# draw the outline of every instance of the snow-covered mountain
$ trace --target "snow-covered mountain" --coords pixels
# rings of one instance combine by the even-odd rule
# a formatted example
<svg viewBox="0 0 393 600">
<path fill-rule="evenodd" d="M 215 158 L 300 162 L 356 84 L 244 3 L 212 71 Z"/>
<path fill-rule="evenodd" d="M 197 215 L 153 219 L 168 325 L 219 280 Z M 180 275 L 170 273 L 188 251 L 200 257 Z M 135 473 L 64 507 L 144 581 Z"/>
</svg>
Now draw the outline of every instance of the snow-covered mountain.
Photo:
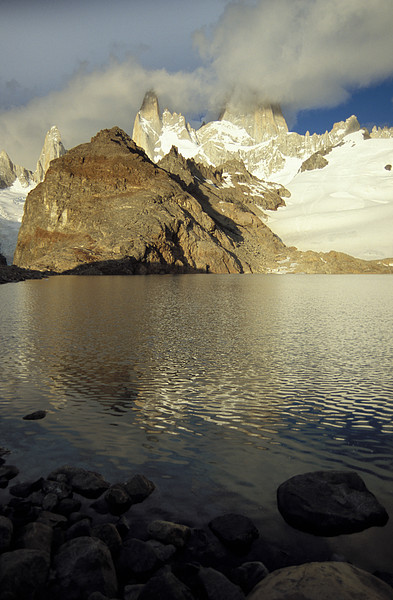
<svg viewBox="0 0 393 600">
<path fill-rule="evenodd" d="M 46 134 L 43 147 L 38 160 L 36 170 L 33 172 L 13 163 L 4 149 L 0 153 L 0 252 L 7 260 L 8 265 L 12 263 L 15 248 L 19 229 L 23 214 L 24 203 L 28 193 L 39 183 L 43 180 L 51 160 L 63 155 L 66 151 L 61 141 L 61 136 L 57 127 L 53 126 Z"/>
<path fill-rule="evenodd" d="M 321 168 L 299 172 L 286 187 L 292 195 L 285 199 L 286 205 L 275 212 L 269 211 L 268 226 L 283 239 L 287 245 L 293 245 L 302 250 L 328 251 L 332 250 L 341 251 L 363 259 L 370 260 L 393 256 L 393 138 L 381 138 L 364 139 L 364 131 L 360 131 L 348 135 L 323 158 L 326 164 Z"/>
<path fill-rule="evenodd" d="M 203 163 L 217 166 L 233 159 L 242 160 L 248 170 L 256 177 L 282 184 L 290 191 L 291 197 L 285 199 L 286 206 L 275 212 L 269 211 L 267 224 L 288 245 L 293 245 L 303 250 L 327 251 L 332 250 L 343 251 L 360 258 L 371 259 L 393 257 L 393 172 L 388 165 L 393 165 L 393 128 L 373 129 L 371 133 L 361 128 L 355 115 L 334 125 L 331 131 L 320 135 L 307 133 L 303 136 L 290 131 L 278 106 L 260 106 L 250 113 L 239 113 L 228 107 L 222 114 L 219 120 L 208 123 L 197 130 L 191 128 L 182 115 L 171 113 L 166 109 L 160 114 L 158 100 L 153 92 L 149 92 L 135 120 L 133 138 L 155 162 L 162 158 L 174 144 L 185 158 L 192 158 Z"/>
</svg>

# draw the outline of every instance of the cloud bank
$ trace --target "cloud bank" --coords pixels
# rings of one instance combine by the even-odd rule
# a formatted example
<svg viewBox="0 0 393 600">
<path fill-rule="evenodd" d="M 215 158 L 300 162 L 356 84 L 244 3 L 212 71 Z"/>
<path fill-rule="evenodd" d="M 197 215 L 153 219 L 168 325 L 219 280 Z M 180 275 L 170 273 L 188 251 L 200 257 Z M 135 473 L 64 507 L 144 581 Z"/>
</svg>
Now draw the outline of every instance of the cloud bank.
<svg viewBox="0 0 393 600">
<path fill-rule="evenodd" d="M 260 0 L 254 3 L 238 2 L 228 5 L 217 25 L 213 29 L 199 31 L 196 35 L 197 46 L 217 78 L 216 96 L 217 101 L 231 95 L 235 101 L 248 103 L 252 100 L 278 102 L 295 111 L 318 107 L 334 106 L 344 101 L 352 90 L 378 82 L 393 74 L 392 30 L 393 24 L 393 2 L 389 0 L 314 0 Z"/>
<path fill-rule="evenodd" d="M 200 56 L 200 66 L 191 71 L 175 71 L 143 67 L 136 59 L 129 57 L 121 60 L 107 59 L 106 66 L 88 71 L 82 67 L 69 79 L 62 89 L 34 98 L 25 105 L 0 112 L 0 149 L 4 148 L 15 162 L 34 169 L 47 130 L 54 124 L 59 127 L 65 146 L 69 148 L 87 140 L 102 128 L 118 125 L 131 134 L 134 118 L 146 90 L 155 89 L 160 99 L 161 106 L 184 113 L 189 120 L 206 114 L 213 119 L 227 100 L 249 107 L 256 103 L 267 101 L 281 103 L 286 111 L 295 114 L 298 110 L 339 105 L 353 90 L 379 82 L 393 74 L 392 32 L 393 28 L 393 4 L 392 0 L 265 0 L 245 0 L 227 4 L 217 22 L 195 32 L 194 41 Z M 167 51 L 173 40 L 167 34 Z M 182 47 L 173 50 L 179 58 Z"/>
</svg>

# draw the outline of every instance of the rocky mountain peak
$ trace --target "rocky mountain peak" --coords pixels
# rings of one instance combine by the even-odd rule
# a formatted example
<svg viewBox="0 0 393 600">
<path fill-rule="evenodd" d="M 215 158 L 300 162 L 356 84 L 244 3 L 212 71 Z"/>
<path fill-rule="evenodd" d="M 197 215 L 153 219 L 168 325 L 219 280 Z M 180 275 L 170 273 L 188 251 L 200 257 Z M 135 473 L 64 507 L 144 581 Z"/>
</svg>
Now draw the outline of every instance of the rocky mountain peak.
<svg viewBox="0 0 393 600">
<path fill-rule="evenodd" d="M 0 189 L 4 189 L 11 186 L 17 179 L 23 187 L 27 187 L 31 182 L 32 173 L 23 167 L 19 165 L 14 164 L 6 152 L 3 149 L 0 153 Z"/>
<path fill-rule="evenodd" d="M 150 90 L 145 95 L 140 109 L 135 118 L 133 129 L 132 138 L 137 145 L 145 150 L 150 159 L 154 159 L 154 149 L 162 130 L 162 125 L 159 106 L 158 99 L 154 91 Z"/>
<path fill-rule="evenodd" d="M 224 110 L 218 119 L 228 121 L 239 127 L 243 127 L 256 143 L 260 143 L 276 136 L 282 133 L 288 133 L 288 127 L 282 112 L 281 107 L 277 104 L 264 104 L 256 106 L 255 110 L 245 111 L 229 105 Z"/>
<path fill-rule="evenodd" d="M 44 144 L 33 176 L 35 182 L 39 183 L 43 180 L 48 169 L 51 161 L 62 156 L 67 152 L 61 140 L 61 134 L 56 126 L 52 126 L 45 136 Z"/>
</svg>

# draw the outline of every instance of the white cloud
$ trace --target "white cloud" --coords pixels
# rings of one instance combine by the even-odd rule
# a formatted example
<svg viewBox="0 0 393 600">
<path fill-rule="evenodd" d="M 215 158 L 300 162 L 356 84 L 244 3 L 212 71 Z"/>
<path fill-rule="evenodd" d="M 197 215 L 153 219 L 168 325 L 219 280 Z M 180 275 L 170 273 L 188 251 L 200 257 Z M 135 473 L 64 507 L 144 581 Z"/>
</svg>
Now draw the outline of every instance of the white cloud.
<svg viewBox="0 0 393 600">
<path fill-rule="evenodd" d="M 345 100 L 352 89 L 373 84 L 393 74 L 392 32 L 393 28 L 393 2 L 389 0 L 314 0 L 260 0 L 254 3 L 238 2 L 228 5 L 216 27 L 209 31 L 199 31 L 195 38 L 202 56 L 210 61 L 211 67 L 217 75 L 217 98 L 232 94 L 236 100 L 247 102 L 251 99 L 275 101 L 286 105 L 293 110 L 336 105 Z"/>
<path fill-rule="evenodd" d="M 135 60 L 130 59 L 122 63 L 113 62 L 105 68 L 88 74 L 82 70 L 72 78 L 63 90 L 53 92 L 42 98 L 37 98 L 29 102 L 26 106 L 0 112 L 0 148 L 4 148 L 15 162 L 34 169 L 42 146 L 46 131 L 54 124 L 60 129 L 64 145 L 69 148 L 79 143 L 87 141 L 101 129 L 118 125 L 131 135 L 135 114 L 139 110 L 145 92 L 149 89 L 155 89 L 163 106 L 168 106 L 177 111 L 196 112 L 208 103 L 208 84 L 204 84 L 205 71 L 201 70 L 191 73 L 169 73 L 165 70 L 145 70 Z"/>
<path fill-rule="evenodd" d="M 353 89 L 374 84 L 393 74 L 392 32 L 393 28 L 393 0 L 260 0 L 242 0 L 226 4 L 227 0 L 216 0 L 212 6 L 226 6 L 215 26 L 195 32 L 195 43 L 200 51 L 202 66 L 192 71 L 172 71 L 143 67 L 135 59 L 113 60 L 95 71 L 89 61 L 75 73 L 61 89 L 33 99 L 24 106 L 0 111 L 0 150 L 4 148 L 15 162 L 34 169 L 47 130 L 54 124 L 59 127 L 65 146 L 69 148 L 87 140 L 102 128 L 118 125 L 131 134 L 134 118 L 147 89 L 156 89 L 161 106 L 184 113 L 189 119 L 207 112 L 213 118 L 227 99 L 248 103 L 266 101 L 281 103 L 291 116 L 301 109 L 337 105 L 345 100 Z M 169 50 L 181 60 L 182 54 L 181 35 L 173 38 L 172 31 L 177 31 L 185 22 L 187 5 L 173 0 L 171 12 L 156 15 L 155 24 L 164 16 L 174 29 L 163 32 L 154 52 L 159 56 Z M 132 43 L 150 42 L 142 24 L 146 27 L 141 15 L 134 28 L 141 26 L 141 38 L 134 38 Z M 185 11 L 178 23 L 175 18 L 182 5 Z M 100 37 L 94 33 L 94 40 L 100 45 Z M 197 27 L 205 20 L 200 17 Z M 13 93 L 19 92 L 15 83 Z"/>
</svg>

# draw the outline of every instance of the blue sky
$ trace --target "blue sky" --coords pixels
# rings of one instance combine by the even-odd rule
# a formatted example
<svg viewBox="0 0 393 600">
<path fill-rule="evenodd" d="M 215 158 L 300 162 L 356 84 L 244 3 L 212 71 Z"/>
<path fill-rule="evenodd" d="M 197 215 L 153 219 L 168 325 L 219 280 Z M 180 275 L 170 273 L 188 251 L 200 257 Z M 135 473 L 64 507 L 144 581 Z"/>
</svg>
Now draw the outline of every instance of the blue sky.
<svg viewBox="0 0 393 600">
<path fill-rule="evenodd" d="M 97 0 L 0 0 L 0 150 L 5 149 L 16 163 L 34 168 L 46 132 L 53 124 L 58 125 L 67 148 L 87 140 L 102 128 L 118 125 L 131 134 L 135 115 L 147 90 L 154 88 L 159 95 L 161 107 L 180 112 L 195 125 L 195 118 L 215 119 L 227 100 L 246 108 L 260 102 L 272 101 L 281 103 L 291 129 L 303 133 L 307 130 L 319 133 L 331 128 L 334 123 L 356 113 L 362 125 L 393 125 L 393 0 L 232 0 Z"/>
</svg>

